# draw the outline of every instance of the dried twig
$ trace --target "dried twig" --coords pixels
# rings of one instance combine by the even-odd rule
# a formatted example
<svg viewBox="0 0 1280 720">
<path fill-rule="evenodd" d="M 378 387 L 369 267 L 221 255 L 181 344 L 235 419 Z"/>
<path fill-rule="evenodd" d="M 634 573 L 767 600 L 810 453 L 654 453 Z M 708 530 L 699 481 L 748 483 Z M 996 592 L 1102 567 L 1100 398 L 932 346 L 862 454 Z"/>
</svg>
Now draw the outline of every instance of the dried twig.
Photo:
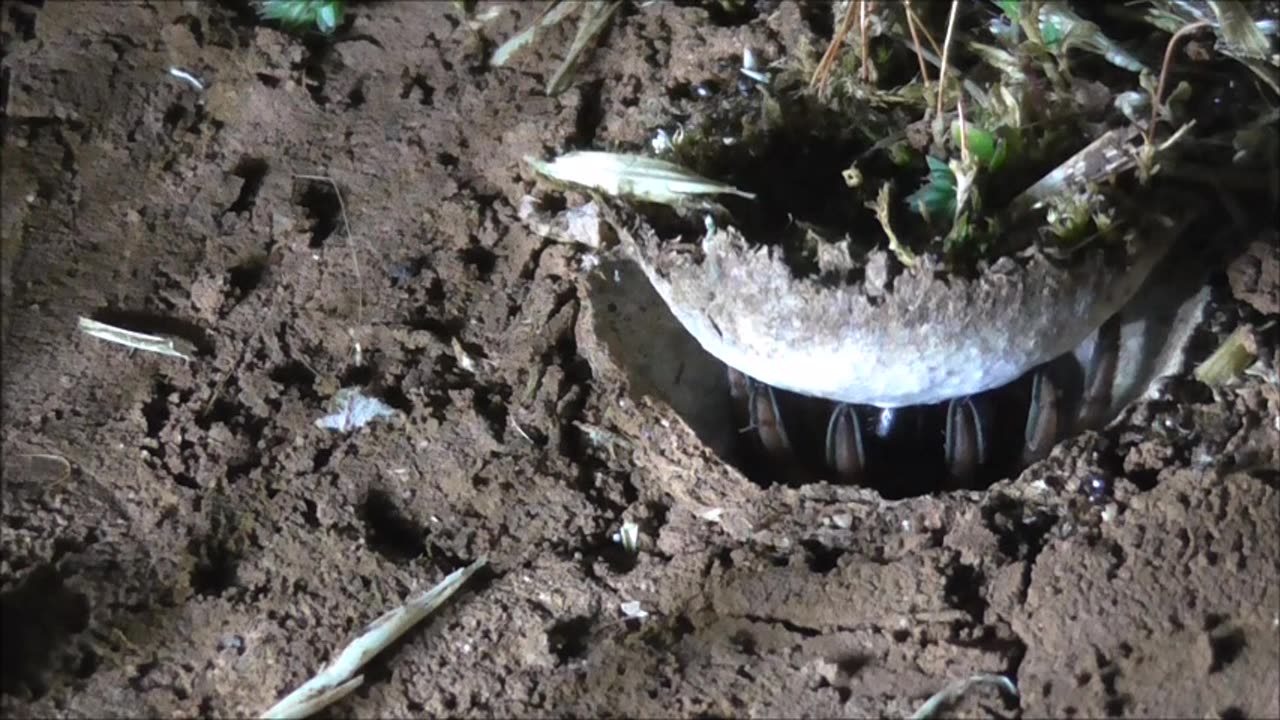
<svg viewBox="0 0 1280 720">
<path fill-rule="evenodd" d="M 546 163 L 533 157 L 524 158 L 536 172 L 555 181 L 590 188 L 614 197 L 630 197 L 656 203 L 677 206 L 695 200 L 697 196 L 730 194 L 752 199 L 756 196 L 726 184 L 699 176 L 678 164 L 646 156 L 592 151 L 573 151 Z"/>
<path fill-rule="evenodd" d="M 527 28 L 509 39 L 494 51 L 490 59 L 490 65 L 494 67 L 500 67 L 505 65 L 516 51 L 534 41 L 539 30 L 557 24 L 579 7 L 579 3 L 556 0 L 551 0 Z"/>
<path fill-rule="evenodd" d="M 826 84 L 844 39 L 851 30 L 854 18 L 854 4 L 850 2 L 838 28 L 811 79 L 810 84 L 810 89 L 816 89 L 820 96 L 825 92 Z"/>
<path fill-rule="evenodd" d="M 945 88 L 945 82 L 948 66 L 949 53 L 952 41 L 955 21 L 960 0 L 952 0 L 941 58 L 936 105 L 936 114 L 938 118 L 942 116 Z"/>
<path fill-rule="evenodd" d="M 1004 212 L 1005 217 L 1011 220 L 1053 198 L 1067 192 L 1069 188 L 1082 186 L 1091 183 L 1098 183 L 1136 166 L 1136 149 L 1132 144 L 1139 134 L 1138 130 L 1130 125 L 1108 131 L 1047 174 L 1012 200 Z"/>
<path fill-rule="evenodd" d="M 892 228 L 890 216 L 891 183 L 885 182 L 881 187 L 874 202 L 867 202 L 867 207 L 873 210 L 889 242 L 890 249 L 901 263 L 907 268 L 914 268 L 917 263 L 917 259 L 910 249 L 903 245 Z"/>
<path fill-rule="evenodd" d="M 860 65 L 859 70 L 861 79 L 865 83 L 869 83 L 871 78 L 868 60 L 868 5 L 871 4 L 869 0 L 858 0 L 859 12 L 860 54 Z"/>
<path fill-rule="evenodd" d="M 554 96 L 566 89 L 575 69 L 591 41 L 603 31 L 614 13 L 621 5 L 621 0 L 614 0 L 606 4 L 601 0 L 592 0 L 584 5 L 579 20 L 578 30 L 565 58 L 546 86 L 547 95 Z"/>
<path fill-rule="evenodd" d="M 1150 121 L 1146 133 L 1146 138 L 1149 145 L 1153 141 L 1156 124 L 1158 120 L 1159 110 L 1164 93 L 1164 89 L 1168 72 L 1171 65 L 1173 53 L 1178 41 L 1184 36 L 1203 28 L 1211 26 L 1211 22 L 1204 20 L 1188 23 L 1173 34 L 1167 44 L 1155 95 L 1152 99 L 1152 108 Z"/>
<path fill-rule="evenodd" d="M 350 693 L 362 683 L 363 676 L 355 674 L 362 666 L 451 597 L 469 577 L 486 564 L 486 559 L 482 558 L 452 573 L 431 589 L 411 595 L 401 606 L 386 613 L 368 625 L 360 636 L 341 651 L 337 658 L 319 673 L 262 714 L 261 718 L 302 718 L 313 714 Z"/>
<path fill-rule="evenodd" d="M 1243 324 L 1235 330 L 1213 354 L 1194 369 L 1194 378 L 1211 387 L 1221 386 L 1241 375 L 1257 358 L 1257 341 L 1252 328 Z"/>
<path fill-rule="evenodd" d="M 942 50 L 926 26 L 915 12 L 914 8 L 911 6 L 910 2 L 903 2 L 909 16 L 914 22 L 924 36 L 936 57 L 942 56 Z"/>
<path fill-rule="evenodd" d="M 926 96 L 930 90 L 930 82 L 927 70 L 927 66 L 920 43 L 915 14 L 911 6 L 911 0 L 904 0 L 905 13 L 907 18 L 908 27 L 910 32 L 919 66 Z"/>
<path fill-rule="evenodd" d="M 195 352 L 194 344 L 181 338 L 156 336 L 127 330 L 109 325 L 81 316 L 78 321 L 78 328 L 87 334 L 97 338 L 135 349 L 190 361 Z"/>
</svg>

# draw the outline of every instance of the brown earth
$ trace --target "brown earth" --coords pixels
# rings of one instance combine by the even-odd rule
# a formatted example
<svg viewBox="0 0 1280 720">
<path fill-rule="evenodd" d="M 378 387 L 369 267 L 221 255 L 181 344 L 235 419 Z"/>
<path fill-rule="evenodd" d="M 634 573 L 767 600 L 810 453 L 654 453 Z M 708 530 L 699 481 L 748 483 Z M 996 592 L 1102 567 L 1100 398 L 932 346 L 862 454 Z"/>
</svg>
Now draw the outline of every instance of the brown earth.
<svg viewBox="0 0 1280 720">
<path fill-rule="evenodd" d="M 366 623 L 405 595 L 482 555 L 491 567 L 445 608 L 372 663 L 364 686 L 332 711 L 335 716 L 492 715 L 902 715 L 949 682 L 980 672 L 1009 673 L 1022 692 L 1017 702 L 977 690 L 954 708 L 965 715 L 1280 717 L 1280 398 L 1273 362 L 1219 393 L 1182 378 L 1109 431 L 1062 444 L 1047 460 L 988 490 L 883 502 L 872 492 L 823 484 L 761 487 L 718 457 L 716 439 L 649 376 L 671 364 L 613 353 L 617 307 L 592 288 L 643 280 L 599 266 L 583 248 L 542 240 L 517 220 L 519 200 L 535 187 L 522 155 L 642 140 L 667 117 L 668 88 L 729 74 L 746 42 L 768 59 L 824 41 L 790 4 L 737 25 L 699 9 L 658 2 L 624 12 L 569 91 L 554 100 L 541 92 L 574 28 L 556 28 L 504 70 L 484 67 L 493 43 L 529 23 L 538 6 L 509 7 L 477 33 L 446 2 L 357 5 L 336 43 L 305 40 L 259 25 L 248 6 L 10 2 L 4 6 L 3 259 L 3 711 L 6 716 L 230 716 L 257 713 L 307 678 Z M 1219 276 L 1196 358 L 1245 322 L 1275 358 L 1274 310 L 1231 296 L 1243 282 L 1254 300 L 1267 297 L 1250 265 Z M 403 414 L 346 436 L 313 427 L 336 389 L 364 385 Z M 196 341 L 192 363 L 107 345 L 75 330 L 79 315 Z M 640 524 L 641 552 L 632 559 L 610 539 L 626 519 Z M 334 189 L 296 174 L 323 174 L 336 180 L 356 241 L 349 247 Z M 1081 487 L 1096 474 L 1114 479 L 1114 493 L 1092 503 Z M 166 72 L 180 66 L 208 83 L 203 95 Z M 627 621 L 618 606 L 636 600 L 651 616 Z M 687 349 L 650 348 L 660 361 Z"/>
</svg>

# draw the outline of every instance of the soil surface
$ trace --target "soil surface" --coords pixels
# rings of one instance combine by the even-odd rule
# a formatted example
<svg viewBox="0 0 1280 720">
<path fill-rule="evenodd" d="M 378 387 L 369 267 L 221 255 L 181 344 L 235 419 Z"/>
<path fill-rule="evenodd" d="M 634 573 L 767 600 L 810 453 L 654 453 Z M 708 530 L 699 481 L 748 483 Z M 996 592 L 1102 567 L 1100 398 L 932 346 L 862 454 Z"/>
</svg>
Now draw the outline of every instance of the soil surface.
<svg viewBox="0 0 1280 720">
<path fill-rule="evenodd" d="M 1019 700 L 976 689 L 953 707 L 959 715 L 1280 717 L 1280 418 L 1271 237 L 1217 276 L 1194 362 L 1242 323 L 1254 327 L 1263 362 L 1237 383 L 1214 392 L 1184 375 L 1110 429 L 1061 444 L 1048 459 L 988 490 L 885 501 L 866 489 L 753 483 L 720 455 L 721 444 L 652 378 L 689 346 L 650 347 L 644 359 L 618 352 L 620 306 L 598 288 L 627 282 L 643 304 L 644 279 L 579 246 L 544 240 L 519 221 L 519 203 L 536 186 L 521 156 L 644 141 L 658 126 L 671 127 L 669 90 L 715 78 L 729 92 L 744 43 L 770 61 L 828 38 L 788 3 L 733 18 L 666 2 L 624 8 L 567 93 L 550 99 L 542 91 L 574 33 L 572 23 L 549 31 L 502 70 L 485 67 L 494 44 L 531 22 L 540 6 L 515 4 L 475 30 L 446 2 L 356 4 L 335 40 L 297 37 L 260 24 L 247 4 L 5 3 L 3 15 L 3 523 L 0 599 L 3 616 L 3 714 L 14 717 L 241 716 L 260 712 L 310 676 L 373 617 L 481 555 L 491 563 L 461 594 L 368 666 L 365 685 L 330 711 L 333 716 L 856 716 L 908 714 L 943 686 L 976 673 L 1006 673 L 1019 685 Z M 78 332 L 78 316 L 194 342 L 192 362 L 126 349 Z M 356 386 L 400 412 L 347 435 L 314 426 L 337 390 Z M 629 556 L 612 538 L 626 520 L 639 524 L 639 552 Z M 203 80 L 203 93 L 167 72 L 174 66 Z M 632 600 L 650 614 L 629 620 L 619 606 Z"/>
</svg>

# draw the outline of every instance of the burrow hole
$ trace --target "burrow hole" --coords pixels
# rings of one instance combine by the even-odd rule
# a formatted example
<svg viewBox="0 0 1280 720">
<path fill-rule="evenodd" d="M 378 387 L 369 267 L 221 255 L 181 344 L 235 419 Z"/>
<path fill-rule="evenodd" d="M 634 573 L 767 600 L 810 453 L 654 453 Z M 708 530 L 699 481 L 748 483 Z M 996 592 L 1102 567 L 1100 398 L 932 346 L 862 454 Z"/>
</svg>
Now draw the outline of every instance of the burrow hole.
<svg viewBox="0 0 1280 720">
<path fill-rule="evenodd" d="M 313 249 L 320 248 L 338 227 L 341 219 L 342 207 L 337 190 L 330 182 L 321 180 L 300 180 L 294 191 L 293 202 L 301 207 L 310 223 L 311 238 L 308 246 Z"/>
</svg>

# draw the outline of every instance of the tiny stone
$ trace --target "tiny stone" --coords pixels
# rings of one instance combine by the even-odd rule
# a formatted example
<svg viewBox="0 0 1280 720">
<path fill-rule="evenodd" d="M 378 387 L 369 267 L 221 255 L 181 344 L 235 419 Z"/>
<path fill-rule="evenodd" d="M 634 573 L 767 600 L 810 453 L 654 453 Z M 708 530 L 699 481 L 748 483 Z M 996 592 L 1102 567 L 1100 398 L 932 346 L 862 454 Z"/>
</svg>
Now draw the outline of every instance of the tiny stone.
<svg viewBox="0 0 1280 720">
<path fill-rule="evenodd" d="M 1090 474 L 1083 482 L 1083 488 L 1088 495 L 1091 502 L 1099 504 L 1106 501 L 1111 494 L 1112 490 L 1112 483 L 1110 479 L 1100 474 Z"/>
</svg>

